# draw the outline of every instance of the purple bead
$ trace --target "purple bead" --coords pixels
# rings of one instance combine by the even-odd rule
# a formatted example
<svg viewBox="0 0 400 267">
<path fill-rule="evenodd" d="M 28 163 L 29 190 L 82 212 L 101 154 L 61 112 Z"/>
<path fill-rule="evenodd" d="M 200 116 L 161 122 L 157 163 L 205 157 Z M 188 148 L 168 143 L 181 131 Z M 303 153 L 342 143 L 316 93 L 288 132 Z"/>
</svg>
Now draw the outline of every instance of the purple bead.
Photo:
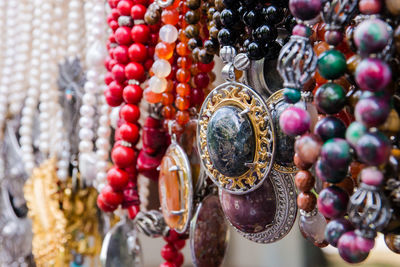
<svg viewBox="0 0 400 267">
<path fill-rule="evenodd" d="M 292 106 L 283 111 L 279 119 L 280 127 L 284 133 L 291 136 L 295 136 L 303 134 L 310 129 L 311 122 L 311 118 L 308 112 L 303 109 L 298 107 Z"/>
<path fill-rule="evenodd" d="M 331 186 L 322 190 L 319 194 L 317 203 L 318 205 L 318 209 L 325 217 L 330 218 L 335 218 L 342 217 L 346 213 L 348 201 L 349 201 L 349 197 L 347 193 L 342 189 L 336 186 Z"/>
<path fill-rule="evenodd" d="M 322 6 L 321 0 L 290 0 L 289 3 L 289 8 L 291 12 L 295 17 L 300 19 L 303 20 L 310 20 L 318 16 L 321 10 Z"/>
<path fill-rule="evenodd" d="M 361 61 L 356 68 L 355 77 L 357 83 L 361 89 L 374 92 L 383 90 L 386 86 L 390 83 L 392 74 L 389 66 L 383 61 L 379 59 L 372 58 L 368 58 Z"/>
<path fill-rule="evenodd" d="M 326 141 L 332 138 L 343 138 L 345 137 L 346 127 L 344 123 L 341 119 L 332 116 L 328 116 L 318 121 L 314 129 L 314 133 L 320 137 L 323 141 Z"/>
<path fill-rule="evenodd" d="M 324 164 L 328 164 L 332 168 L 346 169 L 350 163 L 351 159 L 350 146 L 346 140 L 341 138 L 333 138 L 325 142 L 321 149 L 321 159 Z"/>
<path fill-rule="evenodd" d="M 373 133 L 366 133 L 358 140 L 356 148 L 357 154 L 360 160 L 366 164 L 374 166 L 378 166 L 387 162 L 389 158 L 391 150 L 390 142 L 386 136 L 379 132 Z"/>
<path fill-rule="evenodd" d="M 369 239 L 358 236 L 355 231 L 347 232 L 340 237 L 338 243 L 338 250 L 341 257 L 346 261 L 350 263 L 359 263 L 365 260 L 368 256 L 370 251 L 373 247 L 375 242 L 373 239 Z"/>
<path fill-rule="evenodd" d="M 378 97 L 373 96 L 361 99 L 357 103 L 355 109 L 355 116 L 356 120 L 362 123 L 368 127 L 377 127 L 385 122 L 390 112 L 390 107 L 388 101 Z"/>
<path fill-rule="evenodd" d="M 366 167 L 368 168 L 364 168 L 361 172 L 361 181 L 365 184 L 372 186 L 377 186 L 377 187 L 382 185 L 384 181 L 384 176 L 382 172 L 375 167 Z"/>
<path fill-rule="evenodd" d="M 315 167 L 316 177 L 322 181 L 332 183 L 340 183 L 347 175 L 348 168 L 343 169 L 335 168 L 330 167 L 329 165 L 325 163 L 320 159 L 316 163 Z"/>
<path fill-rule="evenodd" d="M 300 36 L 308 38 L 312 34 L 312 30 L 307 26 L 302 24 L 298 24 L 293 28 L 292 33 L 294 35 Z"/>
<path fill-rule="evenodd" d="M 325 41 L 329 44 L 335 46 L 341 43 L 343 39 L 343 33 L 340 31 L 335 30 L 333 31 L 326 31 L 325 34 Z"/>
<path fill-rule="evenodd" d="M 325 238 L 332 246 L 337 247 L 337 244 L 340 237 L 345 233 L 354 229 L 354 228 L 348 219 L 340 218 L 339 219 L 335 219 L 330 221 L 327 225 L 326 229 L 325 230 Z"/>
<path fill-rule="evenodd" d="M 354 42 L 357 47 L 361 53 L 367 54 L 374 53 L 379 53 L 384 49 L 388 42 L 390 38 L 390 34 L 388 28 L 388 24 L 383 21 L 379 19 L 370 19 L 362 22 L 358 25 L 354 31 Z"/>
<path fill-rule="evenodd" d="M 255 233 L 263 231 L 268 225 L 272 223 L 275 217 L 276 207 L 276 202 L 274 189 L 269 179 L 266 179 L 262 186 L 256 190 L 244 195 L 238 195 L 230 194 L 225 191 L 221 191 L 220 199 L 223 211 L 228 219 L 232 224 L 234 226 L 241 231 L 248 233 Z"/>
</svg>

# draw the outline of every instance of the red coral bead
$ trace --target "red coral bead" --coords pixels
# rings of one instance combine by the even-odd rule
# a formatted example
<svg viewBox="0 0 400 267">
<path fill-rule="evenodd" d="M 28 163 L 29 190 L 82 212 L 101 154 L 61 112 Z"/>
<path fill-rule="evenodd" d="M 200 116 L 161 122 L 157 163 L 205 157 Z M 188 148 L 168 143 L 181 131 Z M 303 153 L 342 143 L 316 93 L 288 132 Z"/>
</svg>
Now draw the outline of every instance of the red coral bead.
<svg viewBox="0 0 400 267">
<path fill-rule="evenodd" d="M 135 62 L 130 62 L 125 68 L 125 74 L 127 78 L 128 79 L 132 79 L 140 81 L 145 77 L 145 71 L 143 66 L 139 63 Z"/>
<path fill-rule="evenodd" d="M 138 120 L 140 116 L 140 110 L 137 105 L 127 104 L 123 106 L 122 106 L 120 110 L 120 117 L 126 121 L 127 122 L 132 123 L 136 123 Z"/>
<path fill-rule="evenodd" d="M 147 72 L 148 71 L 151 69 L 151 68 L 154 62 L 154 60 L 149 58 L 150 59 L 148 59 L 144 62 L 144 66 Z"/>
<path fill-rule="evenodd" d="M 130 123 L 123 123 L 119 128 L 119 132 L 122 139 L 126 141 L 131 143 L 135 143 L 138 141 L 139 137 L 139 128 L 136 124 Z"/>
<path fill-rule="evenodd" d="M 120 168 L 126 168 L 130 166 L 135 164 L 136 160 L 136 154 L 134 150 L 134 149 L 120 145 L 115 147 L 114 147 L 111 153 L 111 157 L 114 164 L 118 166 Z"/>
<path fill-rule="evenodd" d="M 105 203 L 104 198 L 102 194 L 99 194 L 97 198 L 97 205 L 102 211 L 107 212 L 112 212 L 117 209 L 117 206 L 112 206 Z"/>
<path fill-rule="evenodd" d="M 111 8 L 113 8 L 117 7 L 117 5 L 120 0 L 108 0 L 108 3 Z"/>
<path fill-rule="evenodd" d="M 182 253 L 180 252 L 178 252 L 177 256 L 174 261 L 174 262 L 177 266 L 181 266 L 184 262 L 184 257 Z"/>
<path fill-rule="evenodd" d="M 120 83 L 123 83 L 126 79 L 125 73 L 125 69 L 124 65 L 116 63 L 112 68 L 112 71 L 111 71 L 113 75 L 114 80 L 115 80 Z"/>
<path fill-rule="evenodd" d="M 117 206 L 121 204 L 123 200 L 123 193 L 119 191 L 114 191 L 114 190 L 110 185 L 106 185 L 101 191 L 101 194 L 105 203 L 106 204 L 110 206 Z"/>
<path fill-rule="evenodd" d="M 122 45 L 117 47 L 112 50 L 113 57 L 118 63 L 122 64 L 126 64 L 129 62 L 129 58 L 128 47 L 124 45 Z"/>
<path fill-rule="evenodd" d="M 108 89 L 110 92 L 111 96 L 113 96 L 115 98 L 122 99 L 123 92 L 123 88 L 120 84 L 115 81 L 114 81 L 109 84 Z"/>
<path fill-rule="evenodd" d="M 139 62 L 143 62 L 147 57 L 147 47 L 140 43 L 135 43 L 130 46 L 128 51 L 129 57 L 131 61 Z"/>
<path fill-rule="evenodd" d="M 111 13 L 112 17 L 116 20 L 118 20 L 118 19 L 120 15 L 119 10 L 117 8 L 113 8 L 111 11 Z"/>
<path fill-rule="evenodd" d="M 110 57 L 109 66 L 110 69 L 108 70 L 111 72 L 113 67 L 117 64 L 117 61 L 111 58 Z"/>
<path fill-rule="evenodd" d="M 182 239 L 180 239 L 174 242 L 175 249 L 176 248 L 178 250 L 180 250 L 184 248 L 186 243 L 186 240 Z"/>
<path fill-rule="evenodd" d="M 123 98 L 121 98 L 113 96 L 109 89 L 108 89 L 104 91 L 104 93 L 105 99 L 108 105 L 112 107 L 117 107 L 121 105 L 123 101 Z"/>
<path fill-rule="evenodd" d="M 114 190 L 119 191 L 123 190 L 127 185 L 129 181 L 129 174 L 126 172 L 116 167 L 114 167 L 110 169 L 107 174 L 107 179 L 108 183 Z"/>
<path fill-rule="evenodd" d="M 147 9 L 144 5 L 138 4 L 136 4 L 132 6 L 130 16 L 135 20 L 143 20 Z"/>
<path fill-rule="evenodd" d="M 125 16 L 129 16 L 130 14 L 131 9 L 133 5 L 132 1 L 128 0 L 122 0 L 117 4 L 117 8 L 120 14 L 121 15 Z"/>
<path fill-rule="evenodd" d="M 117 43 L 121 45 L 129 45 L 132 41 L 131 34 L 131 30 L 129 27 L 123 26 L 124 27 L 120 27 L 115 31 L 114 35 Z"/>
<path fill-rule="evenodd" d="M 142 43 L 146 43 L 148 40 L 150 35 L 150 31 L 148 26 L 143 24 L 139 24 L 141 25 L 136 25 L 132 28 L 131 33 L 132 40 L 135 42 Z"/>
<path fill-rule="evenodd" d="M 123 98 L 127 104 L 135 104 L 139 103 L 142 97 L 143 91 L 141 87 L 133 84 L 134 85 L 129 85 L 124 88 L 123 93 Z"/>
<path fill-rule="evenodd" d="M 173 262 L 167 262 L 169 261 L 165 262 L 161 264 L 160 263 L 160 267 L 177 267 L 177 265 Z"/>
<path fill-rule="evenodd" d="M 173 243 L 179 240 L 179 235 L 175 230 L 171 229 L 170 231 L 169 229 L 168 236 L 164 237 L 164 239 L 166 242 Z"/>
<path fill-rule="evenodd" d="M 140 4 L 146 6 L 148 2 L 148 0 L 133 0 L 133 2 L 136 6 L 136 4 Z M 151 2 L 153 2 L 152 0 Z"/>
<path fill-rule="evenodd" d="M 214 62 L 213 62 L 206 64 L 199 62 L 197 64 L 197 68 L 198 68 L 200 72 L 204 72 L 206 73 L 211 72 L 214 67 Z"/>
<path fill-rule="evenodd" d="M 104 80 L 105 84 L 108 85 L 112 82 L 114 81 L 113 77 L 111 72 L 107 72 L 105 75 Z"/>
<path fill-rule="evenodd" d="M 115 20 L 111 20 L 108 24 L 109 26 L 112 30 L 114 33 L 119 27 L 119 25 L 117 21 Z"/>
<path fill-rule="evenodd" d="M 170 261 L 174 261 L 174 260 L 177 256 L 178 252 L 174 246 L 170 244 L 166 244 L 161 250 L 161 255 L 165 260 Z"/>
</svg>

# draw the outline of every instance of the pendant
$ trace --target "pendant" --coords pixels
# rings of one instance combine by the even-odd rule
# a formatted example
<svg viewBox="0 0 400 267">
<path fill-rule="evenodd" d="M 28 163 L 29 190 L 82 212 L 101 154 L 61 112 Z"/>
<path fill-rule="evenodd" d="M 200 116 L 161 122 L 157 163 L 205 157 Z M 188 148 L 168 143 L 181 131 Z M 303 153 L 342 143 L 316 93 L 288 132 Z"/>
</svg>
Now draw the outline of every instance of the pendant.
<svg viewBox="0 0 400 267">
<path fill-rule="evenodd" d="M 159 196 L 161 208 L 166 224 L 171 228 L 175 229 L 179 233 L 184 233 L 188 228 L 192 213 L 193 197 L 192 172 L 190 162 L 183 148 L 175 141 L 173 136 L 171 145 L 169 146 L 161 163 L 158 187 L 159 187 Z"/>
<path fill-rule="evenodd" d="M 190 245 L 192 258 L 194 266 L 199 267 L 219 266 L 222 264 L 227 247 L 229 236 L 228 226 L 224 218 L 222 209 L 219 201 L 218 196 L 212 194 L 205 197 L 203 201 L 198 206 L 195 215 L 194 215 L 190 225 Z"/>
<path fill-rule="evenodd" d="M 265 179 L 261 187 L 254 191 L 244 195 L 237 195 L 231 194 L 224 190 L 219 190 L 219 196 L 224 213 L 227 219 L 237 232 L 249 240 L 261 243 L 270 243 L 278 241 L 288 234 L 292 227 L 296 219 L 297 210 L 296 199 L 296 192 L 292 175 L 279 172 L 273 168 L 267 179 Z"/>
<path fill-rule="evenodd" d="M 266 102 L 270 110 L 275 128 L 276 142 L 276 150 L 275 161 L 273 167 L 276 170 L 283 173 L 291 173 L 293 174 L 297 172 L 297 168 L 296 168 L 293 160 L 295 152 L 294 151 L 295 138 L 291 136 L 285 134 L 281 129 L 279 123 L 279 118 L 283 111 L 290 106 L 284 99 L 283 94 L 283 90 L 279 90 L 271 95 Z"/>
<path fill-rule="evenodd" d="M 101 251 L 100 256 L 101 263 L 103 267 L 126 266 L 138 267 L 143 265 L 142 255 L 141 252 L 141 248 L 137 237 L 137 233 L 133 226 L 131 222 L 126 220 L 122 220 L 115 225 L 106 235 L 104 239 Z"/>
<path fill-rule="evenodd" d="M 199 150 L 203 165 L 207 174 L 218 187 L 232 194 L 246 194 L 260 187 L 270 172 L 274 161 L 275 147 L 275 135 L 274 126 L 268 109 L 261 96 L 245 85 L 237 82 L 227 82 L 217 87 L 207 96 L 200 111 L 197 133 Z"/>
</svg>

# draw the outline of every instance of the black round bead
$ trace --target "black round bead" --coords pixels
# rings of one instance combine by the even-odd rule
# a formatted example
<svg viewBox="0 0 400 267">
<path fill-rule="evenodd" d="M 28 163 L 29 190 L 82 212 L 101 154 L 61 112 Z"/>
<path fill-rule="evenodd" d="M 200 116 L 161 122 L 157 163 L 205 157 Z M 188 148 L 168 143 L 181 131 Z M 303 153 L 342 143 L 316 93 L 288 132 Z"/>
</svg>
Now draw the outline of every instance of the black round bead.
<svg viewBox="0 0 400 267">
<path fill-rule="evenodd" d="M 272 24 L 276 24 L 280 22 L 284 17 L 283 11 L 282 9 L 272 5 L 265 8 L 265 12 L 264 17 L 267 22 Z"/>
<path fill-rule="evenodd" d="M 189 25 L 185 28 L 185 34 L 188 38 L 192 38 L 200 36 L 199 35 L 199 29 L 197 25 L 191 25 L 193 24 Z"/>
<path fill-rule="evenodd" d="M 193 38 L 192 38 L 188 40 L 188 48 L 191 50 L 195 49 L 196 47 L 200 47 L 202 46 L 202 42 L 201 39 Z"/>
<path fill-rule="evenodd" d="M 207 51 L 205 49 L 201 49 L 199 52 L 199 53 L 198 57 L 201 62 L 205 64 L 207 64 L 211 63 L 214 57 L 212 54 L 207 53 Z"/>
<path fill-rule="evenodd" d="M 209 39 L 211 40 L 206 40 L 204 43 L 204 47 L 208 54 L 215 54 L 218 49 L 218 45 L 212 40 L 214 39 Z"/>
<path fill-rule="evenodd" d="M 234 35 L 229 29 L 225 28 L 224 28 L 220 30 L 218 34 L 218 40 L 220 44 L 220 45 L 224 46 L 233 44 L 235 40 Z"/>
<path fill-rule="evenodd" d="M 228 9 L 224 9 L 221 13 L 220 19 L 221 17 L 221 22 L 224 26 L 229 27 L 233 26 L 234 25 L 236 21 L 235 20 L 235 14 L 232 10 Z"/>
<path fill-rule="evenodd" d="M 207 18 L 209 21 L 213 20 L 213 16 L 214 14 L 217 10 L 213 7 L 212 7 L 208 9 L 207 14 Z"/>
<path fill-rule="evenodd" d="M 200 19 L 200 11 L 198 10 L 190 10 L 186 12 L 185 17 L 186 22 L 190 24 L 196 24 Z"/>
<path fill-rule="evenodd" d="M 216 27 L 211 27 L 209 31 L 210 36 L 213 38 L 218 39 L 218 37 L 219 29 Z"/>
<path fill-rule="evenodd" d="M 239 2 L 238 0 L 223 0 L 223 5 L 224 3 L 225 7 L 230 8 L 234 8 L 238 6 Z"/>
<path fill-rule="evenodd" d="M 258 18 L 257 13 L 253 10 L 252 10 L 245 12 L 245 14 L 243 16 L 243 21 L 247 26 L 254 27 L 256 26 L 258 22 Z"/>
<path fill-rule="evenodd" d="M 249 58 L 253 60 L 258 60 L 262 58 L 263 58 L 264 53 L 261 45 L 255 42 L 251 42 L 247 47 L 247 53 Z"/>
<path fill-rule="evenodd" d="M 274 41 L 274 42 L 267 44 L 264 48 L 265 58 L 269 60 L 274 60 L 278 58 L 280 51 L 282 47 L 278 42 Z"/>
<path fill-rule="evenodd" d="M 290 33 L 292 33 L 293 28 L 297 25 L 296 19 L 295 17 L 290 15 L 291 16 L 289 16 L 285 19 L 284 26 L 285 24 L 285 29 Z"/>
<path fill-rule="evenodd" d="M 264 44 L 266 43 L 273 42 L 277 37 L 278 33 L 275 27 L 267 25 L 263 25 L 259 27 L 253 32 L 253 36 L 256 41 Z"/>
<path fill-rule="evenodd" d="M 186 4 L 188 7 L 188 8 L 193 10 L 198 9 L 201 5 L 201 0 L 187 0 L 186 3 Z"/>
<path fill-rule="evenodd" d="M 221 13 L 219 12 L 214 12 L 213 17 L 212 19 L 215 24 L 217 27 L 221 27 L 222 26 L 221 17 Z"/>
</svg>

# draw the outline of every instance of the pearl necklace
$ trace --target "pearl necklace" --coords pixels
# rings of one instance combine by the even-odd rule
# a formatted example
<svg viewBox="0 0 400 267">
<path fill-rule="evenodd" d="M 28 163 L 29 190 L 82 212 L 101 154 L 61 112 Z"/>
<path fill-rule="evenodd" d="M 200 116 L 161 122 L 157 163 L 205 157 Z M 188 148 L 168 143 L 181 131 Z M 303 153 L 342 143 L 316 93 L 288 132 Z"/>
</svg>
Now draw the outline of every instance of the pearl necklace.
<svg viewBox="0 0 400 267">
<path fill-rule="evenodd" d="M 97 100 L 96 97 L 100 92 L 100 98 L 103 97 L 104 84 L 103 83 L 105 69 L 103 65 L 106 55 L 106 50 L 104 45 L 106 28 L 105 25 L 105 4 L 95 0 L 90 0 L 85 3 L 86 34 L 87 42 L 85 63 L 87 67 L 87 81 L 84 87 L 84 94 L 82 100 L 83 105 L 80 109 L 81 118 L 80 123 L 81 128 L 79 134 L 80 139 L 79 148 L 79 159 L 82 173 L 85 168 L 86 172 L 82 176 L 87 179 L 89 184 L 93 181 L 96 176 L 100 180 L 94 183 L 96 187 L 100 184 L 105 182 L 105 175 L 108 165 L 108 151 L 110 146 L 109 139 L 110 131 L 99 131 L 104 127 L 109 128 L 108 107 L 104 108 L 104 100 L 101 99 Z M 100 103 L 100 112 L 98 138 L 96 142 L 97 152 L 95 155 L 93 149 L 94 146 L 92 140 L 94 139 L 93 118 L 95 114 L 95 107 Z M 96 164 L 96 168 L 92 165 Z M 95 170 L 95 175 L 92 170 Z"/>
</svg>

